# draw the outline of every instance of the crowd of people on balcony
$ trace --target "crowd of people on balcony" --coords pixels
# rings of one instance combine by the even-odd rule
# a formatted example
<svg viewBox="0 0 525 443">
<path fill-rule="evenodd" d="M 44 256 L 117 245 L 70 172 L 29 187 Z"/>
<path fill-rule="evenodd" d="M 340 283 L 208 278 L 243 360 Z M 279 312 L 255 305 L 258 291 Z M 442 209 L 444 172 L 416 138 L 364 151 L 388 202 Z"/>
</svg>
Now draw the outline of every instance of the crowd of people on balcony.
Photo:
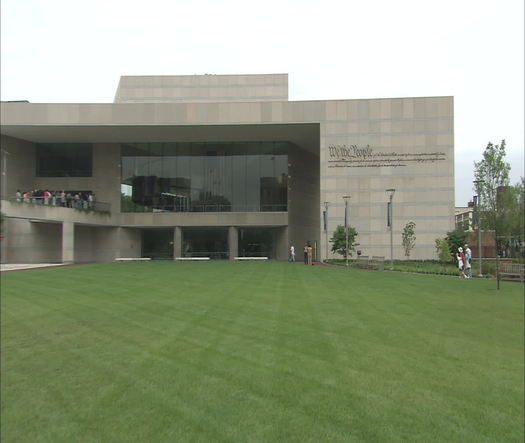
<svg viewBox="0 0 525 443">
<path fill-rule="evenodd" d="M 94 205 L 94 197 L 91 192 L 59 191 L 51 191 L 47 189 L 43 190 L 39 189 L 35 190 L 31 190 L 23 192 L 18 189 L 16 192 L 16 202 L 36 203 L 46 205 L 57 206 L 80 209 L 91 209 Z"/>
</svg>

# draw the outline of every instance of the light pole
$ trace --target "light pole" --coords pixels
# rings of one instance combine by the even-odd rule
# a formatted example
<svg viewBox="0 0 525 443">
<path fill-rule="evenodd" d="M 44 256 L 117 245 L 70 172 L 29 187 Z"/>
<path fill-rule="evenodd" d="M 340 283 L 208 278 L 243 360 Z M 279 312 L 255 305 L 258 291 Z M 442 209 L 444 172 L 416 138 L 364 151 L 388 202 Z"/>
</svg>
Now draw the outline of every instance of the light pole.
<svg viewBox="0 0 525 443">
<path fill-rule="evenodd" d="M 388 213 L 387 218 L 388 216 L 388 222 L 390 230 L 390 260 L 391 264 L 390 267 L 393 272 L 394 267 L 393 262 L 393 198 L 395 191 L 396 190 L 392 188 L 386 190 L 387 194 L 389 197 Z"/>
<path fill-rule="evenodd" d="M 324 221 L 325 234 L 326 248 L 326 254 L 325 263 L 328 259 L 329 246 L 328 241 L 328 208 L 329 202 L 325 200 L 324 204 L 325 208 Z"/>
<path fill-rule="evenodd" d="M 345 225 L 346 245 L 345 252 L 346 268 L 348 268 L 348 204 L 351 197 L 350 195 L 345 195 L 344 194 L 343 199 L 345 203 Z"/>
<path fill-rule="evenodd" d="M 3 154 L 2 165 L 2 194 L 1 198 L 6 199 L 8 198 L 7 189 L 6 191 L 7 177 L 7 155 L 11 154 L 4 149 L 2 149 L 1 152 Z"/>
<path fill-rule="evenodd" d="M 481 222 L 481 207 L 480 202 L 481 204 L 480 186 L 484 183 L 483 180 L 477 180 L 473 182 L 476 186 L 477 198 L 476 208 L 477 216 L 478 241 L 478 243 L 479 277 L 482 277 L 482 245 Z"/>
</svg>

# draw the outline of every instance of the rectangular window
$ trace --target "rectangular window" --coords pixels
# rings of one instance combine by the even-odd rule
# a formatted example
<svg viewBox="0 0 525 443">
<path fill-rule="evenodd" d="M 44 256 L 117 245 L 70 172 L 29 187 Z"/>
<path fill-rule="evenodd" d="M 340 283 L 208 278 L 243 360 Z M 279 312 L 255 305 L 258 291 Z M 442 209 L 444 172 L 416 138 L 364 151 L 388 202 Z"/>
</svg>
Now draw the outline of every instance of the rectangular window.
<svg viewBox="0 0 525 443">
<path fill-rule="evenodd" d="M 91 144 L 66 143 L 52 143 L 48 144 L 36 144 L 36 177 L 92 177 L 92 160 L 93 152 Z"/>
<path fill-rule="evenodd" d="M 287 211 L 288 142 L 195 142 L 173 143 L 139 143 L 122 145 L 121 158 L 122 212 L 231 212 Z"/>
</svg>

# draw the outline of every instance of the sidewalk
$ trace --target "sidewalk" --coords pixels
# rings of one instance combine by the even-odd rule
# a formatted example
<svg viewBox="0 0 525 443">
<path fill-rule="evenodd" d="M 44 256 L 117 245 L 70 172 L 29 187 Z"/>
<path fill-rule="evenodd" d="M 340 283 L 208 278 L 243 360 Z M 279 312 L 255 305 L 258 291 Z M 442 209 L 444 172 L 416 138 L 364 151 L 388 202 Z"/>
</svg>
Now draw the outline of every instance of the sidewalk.
<svg viewBox="0 0 525 443">
<path fill-rule="evenodd" d="M 21 270 L 35 269 L 40 268 L 44 268 L 60 266 L 64 266 L 66 264 L 58 263 L 42 263 L 38 264 L 0 264 L 0 272 L 16 271 Z"/>
</svg>

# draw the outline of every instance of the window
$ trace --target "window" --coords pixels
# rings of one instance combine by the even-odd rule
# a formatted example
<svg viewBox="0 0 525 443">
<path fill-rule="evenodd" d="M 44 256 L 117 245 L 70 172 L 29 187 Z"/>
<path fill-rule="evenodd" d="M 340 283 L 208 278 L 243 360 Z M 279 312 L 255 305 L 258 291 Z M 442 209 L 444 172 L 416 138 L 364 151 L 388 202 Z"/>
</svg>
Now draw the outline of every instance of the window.
<svg viewBox="0 0 525 443">
<path fill-rule="evenodd" d="M 92 177 L 92 144 L 53 143 L 51 144 L 36 144 L 36 177 Z"/>
<path fill-rule="evenodd" d="M 216 142 L 195 143 L 147 143 L 122 145 L 121 157 L 122 173 L 122 212 L 157 212 L 162 211 L 189 212 L 242 212 L 287 211 L 288 142 Z"/>
</svg>

